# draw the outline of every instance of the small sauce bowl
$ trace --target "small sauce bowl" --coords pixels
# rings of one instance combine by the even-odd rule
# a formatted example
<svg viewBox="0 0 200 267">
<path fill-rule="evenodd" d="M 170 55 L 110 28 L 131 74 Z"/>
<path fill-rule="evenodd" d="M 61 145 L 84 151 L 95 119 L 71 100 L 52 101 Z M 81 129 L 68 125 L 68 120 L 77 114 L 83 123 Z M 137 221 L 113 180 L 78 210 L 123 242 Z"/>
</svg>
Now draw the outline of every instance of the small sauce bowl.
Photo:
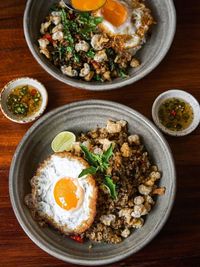
<svg viewBox="0 0 200 267">
<path fill-rule="evenodd" d="M 25 77 L 21 77 L 23 78 L 18 78 L 11 81 L 5 85 L 1 92 L 0 97 L 0 107 L 3 114 L 10 120 L 17 123 L 23 124 L 32 122 L 41 116 L 45 110 L 48 102 L 48 96 L 46 88 L 38 81 L 36 79 Z M 13 90 L 14 89 L 21 86 L 25 86 L 26 85 L 30 86 L 32 87 L 39 91 L 41 95 L 42 101 L 41 105 L 38 111 L 37 111 L 33 114 L 29 116 L 24 116 L 24 117 L 13 114 L 8 108 L 7 104 L 7 100 L 10 94 Z"/>
<path fill-rule="evenodd" d="M 155 100 L 152 107 L 152 117 L 155 124 L 165 133 L 169 135 L 176 136 L 182 136 L 187 135 L 196 129 L 200 122 L 200 106 L 197 100 L 190 94 L 182 90 L 174 89 L 176 90 L 169 90 L 159 95 Z M 182 130 L 173 131 L 168 128 L 165 127 L 160 121 L 158 113 L 159 113 L 159 109 L 166 100 L 176 98 L 182 100 L 190 105 L 193 111 L 193 119 L 190 125 L 186 128 Z"/>
</svg>

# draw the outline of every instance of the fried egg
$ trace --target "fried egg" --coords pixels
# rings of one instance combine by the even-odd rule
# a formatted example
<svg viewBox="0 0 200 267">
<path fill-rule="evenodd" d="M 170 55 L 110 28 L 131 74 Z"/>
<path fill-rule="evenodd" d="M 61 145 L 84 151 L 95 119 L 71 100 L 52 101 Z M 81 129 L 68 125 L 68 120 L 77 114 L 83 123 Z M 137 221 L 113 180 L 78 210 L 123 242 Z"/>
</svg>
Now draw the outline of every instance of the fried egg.
<svg viewBox="0 0 200 267">
<path fill-rule="evenodd" d="M 88 163 L 80 157 L 76 157 L 67 152 L 63 152 L 59 153 L 55 153 L 43 162 L 38 169 L 35 176 L 31 179 L 33 211 L 37 213 L 42 219 L 55 227 L 65 234 L 80 234 L 87 230 L 93 222 L 96 212 L 97 187 L 96 187 L 94 179 L 92 175 L 86 175 L 81 178 L 78 177 L 82 170 L 89 167 Z"/>
<path fill-rule="evenodd" d="M 140 47 L 145 40 L 145 34 L 148 30 L 150 25 L 154 22 L 149 9 L 145 7 L 145 5 L 141 3 L 137 0 L 107 0 L 104 6 L 98 10 L 92 13 L 96 17 L 103 17 L 103 22 L 98 26 L 102 32 L 114 37 L 116 36 L 123 35 L 129 37 L 125 42 L 125 48 L 133 48 Z"/>
<path fill-rule="evenodd" d="M 87 11 L 96 10 L 105 4 L 106 0 L 86 0 L 82 1 L 78 0 L 71 0 L 71 3 L 74 8 L 80 11 Z"/>
</svg>

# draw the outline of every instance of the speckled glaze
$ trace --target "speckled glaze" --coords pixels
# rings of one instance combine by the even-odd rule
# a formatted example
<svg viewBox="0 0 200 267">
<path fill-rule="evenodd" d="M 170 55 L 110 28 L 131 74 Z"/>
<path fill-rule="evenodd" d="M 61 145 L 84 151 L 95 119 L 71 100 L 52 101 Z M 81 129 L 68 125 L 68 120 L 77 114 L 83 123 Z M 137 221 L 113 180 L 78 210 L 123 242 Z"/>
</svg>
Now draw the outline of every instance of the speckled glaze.
<svg viewBox="0 0 200 267">
<path fill-rule="evenodd" d="M 79 81 L 62 74 L 59 69 L 52 65 L 50 61 L 40 54 L 37 41 L 40 34 L 40 26 L 48 12 L 52 4 L 59 1 L 53 0 L 46 1 L 46 0 L 37 1 L 39 0 L 28 0 L 27 3 L 24 15 L 24 32 L 26 40 L 30 50 L 37 61 L 50 75 L 61 81 L 74 87 L 90 90 L 99 91 L 117 89 L 135 82 L 139 80 L 148 74 L 162 61 L 169 49 L 173 40 L 176 26 L 176 14 L 173 2 L 172 0 L 166 0 L 162 1 L 158 0 L 149 0 L 147 4 L 151 9 L 154 17 L 157 23 L 153 28 L 151 37 L 147 39 L 147 42 L 141 50 L 137 53 L 137 57 L 142 64 L 137 69 L 132 69 L 128 78 L 124 79 L 119 78 L 114 80 L 111 82 L 102 83 L 96 82 L 89 82 Z"/>
<path fill-rule="evenodd" d="M 47 106 L 48 102 L 48 95 L 46 89 L 43 84 L 42 84 L 38 81 L 35 79 L 27 77 L 22 77 L 10 81 L 10 82 L 5 85 L 0 94 L 0 106 L 1 110 L 5 117 L 6 117 L 10 120 L 17 123 L 24 124 L 32 122 L 41 116 L 45 110 Z M 11 112 L 9 110 L 6 103 L 8 97 L 12 90 L 19 86 L 23 86 L 26 85 L 32 86 L 37 89 L 40 93 L 42 98 L 42 103 L 40 108 L 37 112 L 30 116 L 24 117 L 19 117 L 15 115 Z"/>
<path fill-rule="evenodd" d="M 173 90 L 169 90 L 159 95 L 155 100 L 152 107 L 152 117 L 156 125 L 165 133 L 169 135 L 176 136 L 182 136 L 190 134 L 193 131 L 197 128 L 200 122 L 200 107 L 199 103 L 192 95 L 187 92 L 182 90 L 175 89 Z M 162 103 L 169 98 L 178 98 L 182 99 L 191 105 L 193 112 L 193 120 L 189 127 L 183 130 L 179 131 L 172 131 L 170 130 L 160 123 L 158 115 L 159 108 Z"/>
<path fill-rule="evenodd" d="M 164 225 L 170 213 L 174 201 L 176 184 L 175 169 L 171 152 L 169 147 L 162 135 L 152 123 L 142 115 L 132 109 L 120 104 L 114 102 L 98 100 L 85 101 L 77 102 L 60 107 L 50 112 L 38 120 L 28 131 L 25 135 L 14 154 L 10 170 L 9 181 L 10 198 L 14 212 L 21 226 L 34 243 L 48 253 L 64 261 L 77 264 L 91 266 L 102 265 L 118 261 L 140 250 L 155 237 Z M 152 212 L 148 215 L 142 228 L 137 230 L 121 243 L 116 245 L 104 244 L 95 244 L 92 249 L 89 249 L 89 242 L 82 244 L 77 243 L 70 239 L 61 235 L 57 232 L 50 228 L 40 228 L 38 224 L 32 219 L 30 212 L 24 203 L 24 196 L 31 191 L 29 182 L 35 171 L 39 163 L 52 153 L 50 144 L 55 135 L 62 131 L 66 130 L 71 131 L 77 134 L 84 132 L 99 125 L 100 127 L 105 126 L 107 119 L 117 120 L 122 119 L 127 121 L 129 125 L 129 132 L 141 135 L 146 147 L 150 153 L 153 161 L 157 164 L 163 175 L 159 185 L 166 187 L 166 192 L 164 196 L 157 198 L 156 204 Z"/>
</svg>

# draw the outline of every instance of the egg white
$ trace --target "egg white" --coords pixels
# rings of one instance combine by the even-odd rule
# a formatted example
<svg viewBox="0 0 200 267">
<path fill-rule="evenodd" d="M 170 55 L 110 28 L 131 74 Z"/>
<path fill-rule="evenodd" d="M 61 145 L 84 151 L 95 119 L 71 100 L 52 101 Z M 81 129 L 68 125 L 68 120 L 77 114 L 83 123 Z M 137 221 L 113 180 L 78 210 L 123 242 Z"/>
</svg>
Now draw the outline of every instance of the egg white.
<svg viewBox="0 0 200 267">
<path fill-rule="evenodd" d="M 91 197 L 93 196 L 95 189 L 93 185 L 89 183 L 87 177 L 78 178 L 80 173 L 85 167 L 81 162 L 74 158 L 59 157 L 59 155 L 53 154 L 42 166 L 36 176 L 33 177 L 31 181 L 32 186 L 34 189 L 34 204 L 35 208 L 39 214 L 43 217 L 49 218 L 55 225 L 59 225 L 59 227 L 65 227 L 67 232 L 72 232 L 78 227 L 80 227 L 83 222 L 88 220 L 93 212 L 90 207 L 91 201 Z M 59 206 L 56 202 L 54 198 L 54 187 L 57 182 L 64 177 L 75 178 L 78 184 L 84 191 L 83 198 L 81 205 L 76 209 L 67 211 Z"/>
<path fill-rule="evenodd" d="M 140 28 L 141 27 L 145 28 L 145 32 L 147 31 L 149 27 L 143 23 L 142 22 L 144 16 L 145 16 L 148 9 L 145 8 L 144 5 L 134 8 L 131 5 L 130 1 L 117 1 L 119 2 L 126 6 L 128 12 L 128 16 L 127 19 L 121 26 L 117 27 L 112 24 L 104 18 L 104 19 L 100 25 L 99 23 L 99 27 L 103 33 L 105 33 L 111 36 L 120 35 L 128 35 L 131 37 L 130 40 L 126 41 L 125 44 L 125 48 L 127 49 L 131 48 L 140 49 L 142 44 L 145 42 L 145 35 L 141 36 L 137 32 Z M 101 11 L 101 9 L 97 10 L 99 11 L 94 12 L 93 16 L 97 16 L 103 17 L 103 15 Z"/>
<path fill-rule="evenodd" d="M 102 26 L 108 33 L 115 34 L 124 34 L 131 35 L 135 33 L 136 32 L 136 28 L 134 24 L 132 23 L 131 22 L 131 12 L 130 8 L 126 3 L 122 1 L 117 1 L 121 3 L 127 8 L 128 14 L 127 20 L 120 26 L 115 26 L 108 21 L 104 18 L 104 19 L 101 24 L 101 28 Z M 101 11 L 101 9 L 99 9 L 95 14 L 95 16 L 98 16 L 103 17 L 103 15 Z"/>
</svg>

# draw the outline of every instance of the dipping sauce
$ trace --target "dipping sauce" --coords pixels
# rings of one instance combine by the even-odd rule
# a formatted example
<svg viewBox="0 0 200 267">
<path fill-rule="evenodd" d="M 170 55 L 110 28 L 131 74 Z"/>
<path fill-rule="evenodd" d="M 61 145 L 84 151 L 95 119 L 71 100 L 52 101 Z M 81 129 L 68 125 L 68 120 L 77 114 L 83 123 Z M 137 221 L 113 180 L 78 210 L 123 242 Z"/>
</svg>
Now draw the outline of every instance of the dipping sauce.
<svg viewBox="0 0 200 267">
<path fill-rule="evenodd" d="M 185 101 L 181 99 L 177 98 L 169 98 L 163 102 L 159 108 L 158 115 L 161 124 L 167 128 L 172 131 L 180 131 L 185 129 L 189 127 L 193 120 L 193 110 L 191 106 Z"/>
<path fill-rule="evenodd" d="M 20 117 L 26 117 L 34 115 L 40 108 L 42 103 L 42 99 L 41 95 L 39 91 L 33 87 L 28 85 L 23 85 L 25 86 L 19 86 L 12 90 L 7 99 L 7 106 L 10 112 Z"/>
</svg>

